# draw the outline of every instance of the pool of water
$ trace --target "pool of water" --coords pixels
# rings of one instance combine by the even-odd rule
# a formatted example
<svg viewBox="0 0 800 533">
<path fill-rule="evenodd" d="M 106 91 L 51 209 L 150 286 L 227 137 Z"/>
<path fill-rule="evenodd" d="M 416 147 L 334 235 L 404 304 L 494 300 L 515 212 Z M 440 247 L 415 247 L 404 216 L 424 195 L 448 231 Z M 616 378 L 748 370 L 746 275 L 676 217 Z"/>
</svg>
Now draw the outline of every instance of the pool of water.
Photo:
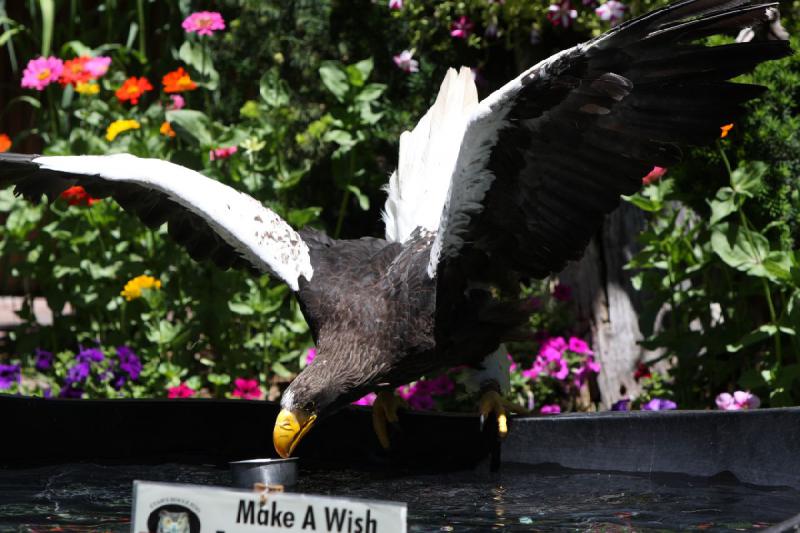
<svg viewBox="0 0 800 533">
<path fill-rule="evenodd" d="M 765 488 L 676 476 L 649 476 L 580 472 L 505 465 L 500 473 L 472 472 L 430 475 L 329 470 L 301 471 L 300 492 L 401 501 L 408 503 L 410 532 L 483 531 L 743 531 L 767 527 L 800 512 L 800 491 L 780 488 Z M 0 531 L 129 531 L 132 481 L 136 479 L 228 486 L 230 473 L 220 468 L 171 464 L 155 466 L 106 466 L 86 464 L 70 464 L 23 470 L 0 470 Z"/>
</svg>

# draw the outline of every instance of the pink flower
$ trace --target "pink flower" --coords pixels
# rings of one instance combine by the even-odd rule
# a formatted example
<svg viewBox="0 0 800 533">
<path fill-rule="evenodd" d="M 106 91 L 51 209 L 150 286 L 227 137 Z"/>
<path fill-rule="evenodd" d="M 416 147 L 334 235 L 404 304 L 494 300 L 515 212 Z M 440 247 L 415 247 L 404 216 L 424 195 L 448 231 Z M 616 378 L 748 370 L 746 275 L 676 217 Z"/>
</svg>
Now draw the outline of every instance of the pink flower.
<svg viewBox="0 0 800 533">
<path fill-rule="evenodd" d="M 569 286 L 560 283 L 554 287 L 552 294 L 553 298 L 559 301 L 565 302 L 571 300 L 572 296 L 572 290 Z"/>
<path fill-rule="evenodd" d="M 244 399 L 263 399 L 264 395 L 256 379 L 236 378 L 234 382 L 235 384 L 235 388 L 231 396 Z"/>
<path fill-rule="evenodd" d="M 735 391 L 733 395 L 735 403 L 739 405 L 741 409 L 754 409 L 760 407 L 760 399 L 752 393 L 744 391 Z"/>
<path fill-rule="evenodd" d="M 586 354 L 591 354 L 593 353 L 586 342 L 582 339 L 575 337 L 570 337 L 568 347 L 569 350 L 575 353 L 583 355 Z"/>
<path fill-rule="evenodd" d="M 213 149 L 209 150 L 209 158 L 211 161 L 227 159 L 237 152 L 238 150 L 237 146 L 233 146 L 229 147 L 225 147 Z"/>
<path fill-rule="evenodd" d="M 185 382 L 181 382 L 179 386 L 176 386 L 168 388 L 168 398 L 186 398 L 194 396 L 196 391 L 188 386 Z"/>
<path fill-rule="evenodd" d="M 428 389 L 431 394 L 439 396 L 450 394 L 455 389 L 455 385 L 451 378 L 446 374 L 443 374 L 431 380 L 427 380 Z"/>
<path fill-rule="evenodd" d="M 111 57 L 106 56 L 90 57 L 83 65 L 84 70 L 90 74 L 94 78 L 98 78 L 106 74 L 111 62 Z"/>
<path fill-rule="evenodd" d="M 610 21 L 613 26 L 623 18 L 626 7 L 623 3 L 616 0 L 607 0 L 606 2 L 594 10 L 596 14 L 602 21 Z"/>
<path fill-rule="evenodd" d="M 548 7 L 547 17 L 554 26 L 562 26 L 566 28 L 570 26 L 572 20 L 577 17 L 577 11 L 571 8 L 570 0 L 562 0 L 560 3 L 552 4 Z"/>
<path fill-rule="evenodd" d="M 673 410 L 677 409 L 677 405 L 674 401 L 667 399 L 658 398 L 654 398 L 642 405 L 639 409 L 647 411 Z"/>
<path fill-rule="evenodd" d="M 644 177 L 643 176 L 642 181 L 643 185 L 648 185 L 654 183 L 662 178 L 666 173 L 667 169 L 662 167 L 654 166 L 652 170 Z"/>
<path fill-rule="evenodd" d="M 183 22 L 181 27 L 188 33 L 196 32 L 199 35 L 211 35 L 218 30 L 224 30 L 226 26 L 224 20 L 219 12 L 202 11 L 190 14 Z"/>
<path fill-rule="evenodd" d="M 418 72 L 419 68 L 418 67 L 419 64 L 418 61 L 412 58 L 413 54 L 413 51 L 407 50 L 403 50 L 400 54 L 393 56 L 393 60 L 398 67 L 402 70 L 407 73 L 413 73 Z"/>
<path fill-rule="evenodd" d="M 512 354 L 507 354 L 507 358 L 510 363 L 509 371 L 513 372 L 517 370 L 518 366 L 511 355 Z"/>
<path fill-rule="evenodd" d="M 564 380 L 569 374 L 569 368 L 568 364 L 566 360 L 562 358 L 556 361 L 551 361 L 548 366 L 548 372 L 551 377 L 554 377 L 559 380 Z"/>
<path fill-rule="evenodd" d="M 726 392 L 718 395 L 715 400 L 717 407 L 722 410 L 731 410 L 754 409 L 760 407 L 760 399 L 756 396 L 749 392 L 741 391 L 737 391 L 732 395 Z"/>
<path fill-rule="evenodd" d="M 21 82 L 22 88 L 29 88 L 41 91 L 49 84 L 58 80 L 63 70 L 63 61 L 55 57 L 51 56 L 49 57 L 40 57 L 29 61 L 23 75 Z"/>
<path fill-rule="evenodd" d="M 317 353 L 316 354 L 316 349 L 317 348 L 313 347 L 308 349 L 306 356 L 305 362 L 306 366 L 310 364 L 316 357 Z"/>
<path fill-rule="evenodd" d="M 352 402 L 352 405 L 372 406 L 376 398 L 376 393 L 370 393 L 356 401 Z"/>
<path fill-rule="evenodd" d="M 584 384 L 589 373 L 599 373 L 601 367 L 599 363 L 595 361 L 591 355 L 588 355 L 581 366 L 574 372 L 574 383 L 576 387 L 580 387 Z"/>
<path fill-rule="evenodd" d="M 533 380 L 537 379 L 538 375 L 545 369 L 545 364 L 542 358 L 537 357 L 533 365 L 530 369 L 522 371 L 522 375 L 527 378 Z"/>
<path fill-rule="evenodd" d="M 170 100 L 171 98 L 172 103 L 169 108 L 171 110 L 179 110 L 185 108 L 185 101 L 184 97 L 179 94 L 170 95 Z"/>
<path fill-rule="evenodd" d="M 457 20 L 452 22 L 450 35 L 453 37 L 458 38 L 464 39 L 468 38 L 472 31 L 474 25 L 467 16 L 462 16 Z"/>
<path fill-rule="evenodd" d="M 403 0 L 389 0 L 388 4 L 388 8 L 398 10 L 403 8 Z"/>
<path fill-rule="evenodd" d="M 561 410 L 560 405 L 556 404 L 551 404 L 547 405 L 543 405 L 540 409 L 540 413 L 543 414 L 556 414 L 561 413 Z"/>
</svg>

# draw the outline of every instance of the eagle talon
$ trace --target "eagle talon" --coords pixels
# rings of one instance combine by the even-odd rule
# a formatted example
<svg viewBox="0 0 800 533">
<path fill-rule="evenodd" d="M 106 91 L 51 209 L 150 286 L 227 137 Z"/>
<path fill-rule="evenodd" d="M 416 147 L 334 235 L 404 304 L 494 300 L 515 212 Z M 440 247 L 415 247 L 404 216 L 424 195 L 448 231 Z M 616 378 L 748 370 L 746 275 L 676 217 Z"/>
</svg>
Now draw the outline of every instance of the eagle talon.
<svg viewBox="0 0 800 533">
<path fill-rule="evenodd" d="M 479 405 L 480 423 L 481 430 L 483 430 L 487 417 L 493 413 L 497 416 L 498 434 L 500 438 L 504 438 L 508 435 L 507 413 L 524 414 L 531 414 L 528 410 L 505 399 L 494 389 L 488 389 L 482 394 Z"/>
<path fill-rule="evenodd" d="M 400 433 L 401 429 L 397 412 L 399 408 L 408 408 L 408 404 L 404 400 L 388 390 L 379 391 L 373 405 L 372 417 L 374 430 L 383 449 L 388 451 L 391 447 L 391 443 L 389 427 L 391 426 L 393 433 Z"/>
</svg>

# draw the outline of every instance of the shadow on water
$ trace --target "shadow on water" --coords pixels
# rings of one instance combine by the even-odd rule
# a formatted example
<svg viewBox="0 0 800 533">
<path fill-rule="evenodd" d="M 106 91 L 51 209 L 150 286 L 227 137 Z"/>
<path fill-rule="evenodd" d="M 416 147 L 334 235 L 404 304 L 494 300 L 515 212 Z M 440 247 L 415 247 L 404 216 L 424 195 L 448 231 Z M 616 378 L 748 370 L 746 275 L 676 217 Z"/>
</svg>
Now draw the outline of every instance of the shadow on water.
<svg viewBox="0 0 800 533">
<path fill-rule="evenodd" d="M 726 479 L 711 480 L 675 475 L 639 475 L 589 472 L 506 464 L 499 473 L 477 471 L 446 474 L 415 474 L 342 470 L 302 470 L 297 491 L 312 493 L 407 502 L 409 511 L 409 532 L 458 531 L 687 531 L 739 531 L 763 528 L 786 519 L 800 511 L 800 491 L 787 488 L 764 488 L 736 483 Z M 104 466 L 89 464 L 66 464 L 22 470 L 0 470 L 0 531 L 96 531 L 128 531 L 132 481 L 136 479 L 229 486 L 229 471 L 211 466 L 164 465 L 156 466 Z"/>
</svg>

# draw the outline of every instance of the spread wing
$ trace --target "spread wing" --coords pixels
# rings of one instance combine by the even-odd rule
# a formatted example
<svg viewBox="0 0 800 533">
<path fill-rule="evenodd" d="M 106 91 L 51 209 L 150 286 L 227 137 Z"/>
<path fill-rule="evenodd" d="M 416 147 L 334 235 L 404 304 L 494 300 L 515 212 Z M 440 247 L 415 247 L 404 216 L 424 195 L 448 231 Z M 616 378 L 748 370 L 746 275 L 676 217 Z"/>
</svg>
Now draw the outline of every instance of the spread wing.
<svg viewBox="0 0 800 533">
<path fill-rule="evenodd" d="M 44 156 L 0 153 L 0 185 L 16 184 L 16 192 L 33 201 L 39 201 L 44 193 L 51 200 L 73 185 L 83 186 L 93 197 L 113 197 L 124 209 L 135 214 L 149 227 L 156 228 L 167 221 L 170 235 L 197 260 L 209 258 L 223 268 L 241 267 L 278 276 L 294 290 L 298 290 L 300 276 L 310 281 L 313 274 L 308 245 L 292 228 L 275 213 L 250 196 L 184 167 L 163 160 L 139 158 L 128 154 L 100 156 Z"/>
<path fill-rule="evenodd" d="M 681 159 L 680 145 L 710 143 L 720 136 L 720 126 L 736 121 L 747 101 L 762 93 L 763 87 L 729 82 L 731 78 L 749 71 L 762 62 L 792 53 L 786 41 L 748 42 L 706 47 L 701 39 L 717 33 L 732 33 L 770 18 L 777 4 L 751 4 L 746 0 L 685 0 L 624 23 L 595 39 L 559 53 L 534 66 L 478 104 L 466 127 L 428 267 L 429 276 L 441 276 L 450 264 L 463 270 L 473 261 L 472 274 L 491 264 L 524 275 L 542 277 L 562 269 L 568 260 L 578 259 L 605 215 L 618 205 L 621 195 L 635 192 L 653 165 L 668 167 Z"/>
</svg>

